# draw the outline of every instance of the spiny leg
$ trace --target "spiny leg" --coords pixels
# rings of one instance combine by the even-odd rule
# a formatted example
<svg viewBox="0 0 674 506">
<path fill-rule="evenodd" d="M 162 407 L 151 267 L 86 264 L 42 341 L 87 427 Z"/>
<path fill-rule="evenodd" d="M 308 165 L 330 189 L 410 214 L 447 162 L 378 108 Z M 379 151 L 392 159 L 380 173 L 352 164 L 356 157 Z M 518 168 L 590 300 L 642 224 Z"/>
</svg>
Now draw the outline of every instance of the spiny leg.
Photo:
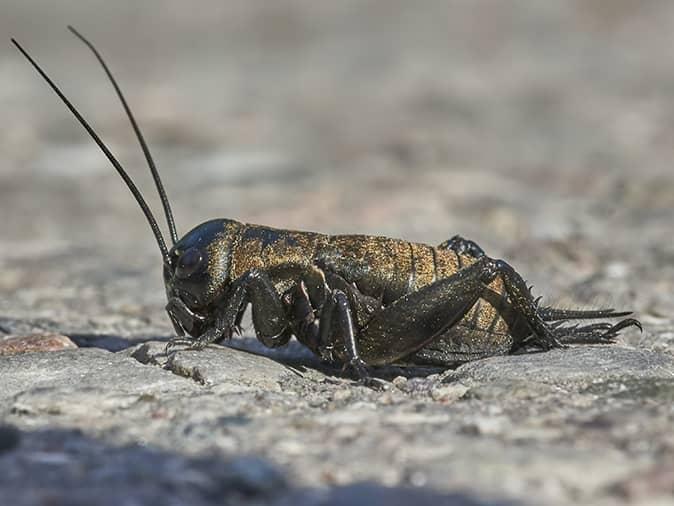
<svg viewBox="0 0 674 506">
<path fill-rule="evenodd" d="M 553 348 L 558 348 L 566 346 L 558 339 L 553 327 L 547 324 L 540 316 L 538 310 L 538 299 L 534 299 L 529 288 L 523 278 L 506 262 L 502 260 L 490 260 L 490 266 L 497 274 L 502 279 L 510 304 L 516 312 L 520 314 L 531 331 L 533 336 L 527 341 L 545 350 Z"/>
<path fill-rule="evenodd" d="M 540 307 L 523 288 L 524 283 L 520 276 L 508 265 L 504 270 L 504 274 L 511 278 L 510 286 L 515 291 L 523 295 L 518 297 L 520 304 L 520 309 L 524 309 L 525 315 L 534 334 L 540 336 L 541 332 L 545 334 L 541 325 L 535 322 L 536 318 L 531 315 L 531 302 L 536 308 L 537 317 L 544 322 L 554 322 L 567 320 L 616 318 L 630 315 L 632 312 L 619 312 L 612 309 L 585 310 L 563 309 L 548 307 Z M 559 335 L 558 343 L 569 344 L 579 342 L 603 342 L 612 342 L 618 331 L 626 327 L 633 326 L 641 327 L 637 320 L 628 319 L 629 324 L 620 323 L 614 326 L 608 323 L 600 327 L 596 327 L 591 330 L 586 327 L 582 333 L 579 328 L 572 329 L 551 325 L 557 329 L 554 333 Z M 467 255 L 477 259 L 485 257 L 485 253 L 479 245 L 456 234 L 455 236 L 439 245 L 439 249 L 449 249 L 460 255 Z M 576 335 L 572 336 L 562 333 L 573 331 Z M 539 328 L 538 333 L 533 327 Z"/>
<path fill-rule="evenodd" d="M 587 329 L 582 333 L 583 340 L 574 340 L 572 332 L 557 324 L 549 324 L 541 317 L 541 310 L 538 306 L 538 299 L 534 299 L 522 277 L 508 264 L 501 260 L 492 261 L 494 267 L 503 281 L 510 303 L 514 309 L 520 313 L 531 330 L 532 335 L 524 340 L 523 344 L 533 344 L 545 350 L 562 347 L 575 342 L 604 342 L 616 336 L 619 330 L 632 325 L 639 325 L 638 321 L 631 319 L 624 320 L 609 329 L 600 324 L 591 329 Z M 563 314 L 562 310 L 547 311 L 556 317 Z M 575 317 L 582 313 L 575 312 Z"/>
<path fill-rule="evenodd" d="M 607 310 L 584 311 L 578 310 L 563 310 L 551 308 L 539 308 L 538 303 L 539 299 L 534 299 L 522 277 L 506 262 L 498 260 L 496 266 L 503 281 L 511 304 L 517 311 L 521 313 L 532 332 L 532 336 L 524 341 L 525 344 L 533 344 L 545 350 L 577 343 L 601 343 L 612 342 L 620 330 L 630 326 L 642 327 L 637 320 L 630 318 L 623 320 L 612 326 L 605 323 L 600 323 L 574 329 L 560 325 L 566 319 L 581 319 L 623 316 L 630 313 L 623 313 L 615 312 L 611 309 Z M 554 318 L 555 323 L 547 323 Z"/>
</svg>

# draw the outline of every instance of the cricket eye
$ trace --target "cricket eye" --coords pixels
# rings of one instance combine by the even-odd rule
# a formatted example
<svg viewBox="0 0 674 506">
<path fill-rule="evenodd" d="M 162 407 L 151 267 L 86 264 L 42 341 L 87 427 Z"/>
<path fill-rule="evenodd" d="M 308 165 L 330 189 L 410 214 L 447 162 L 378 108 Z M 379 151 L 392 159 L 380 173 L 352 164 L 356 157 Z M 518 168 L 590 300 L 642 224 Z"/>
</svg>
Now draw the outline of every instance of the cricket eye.
<svg viewBox="0 0 674 506">
<path fill-rule="evenodd" d="M 202 266 L 204 262 L 204 258 L 201 251 L 197 248 L 190 248 L 181 254 L 178 259 L 175 274 L 180 278 L 187 278 L 199 270 Z"/>
</svg>

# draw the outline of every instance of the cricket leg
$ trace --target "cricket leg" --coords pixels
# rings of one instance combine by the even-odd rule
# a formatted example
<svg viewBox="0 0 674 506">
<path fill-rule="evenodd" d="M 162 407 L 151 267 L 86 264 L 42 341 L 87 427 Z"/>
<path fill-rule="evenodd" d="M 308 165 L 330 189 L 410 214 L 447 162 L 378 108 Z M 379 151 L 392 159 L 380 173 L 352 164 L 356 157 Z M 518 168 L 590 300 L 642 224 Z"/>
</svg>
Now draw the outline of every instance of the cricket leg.
<svg viewBox="0 0 674 506">
<path fill-rule="evenodd" d="M 214 324 L 195 339 L 188 339 L 180 337 L 169 341 L 167 348 L 179 345 L 184 345 L 191 349 L 202 349 L 212 343 L 231 336 L 243 310 L 249 302 L 252 307 L 252 318 L 257 337 L 266 347 L 275 347 L 285 345 L 290 338 L 289 327 L 283 303 L 267 274 L 255 269 L 245 274 L 235 282 L 233 289 L 226 301 L 216 316 Z"/>
<path fill-rule="evenodd" d="M 499 274 L 496 261 L 483 257 L 467 267 L 444 279 L 439 280 L 397 300 L 380 310 L 373 313 L 366 325 L 360 331 L 357 340 L 360 358 L 368 365 L 382 365 L 394 362 L 413 353 L 445 333 L 464 317 L 482 295 L 491 281 Z"/>
<path fill-rule="evenodd" d="M 326 359 L 333 360 L 342 352 L 346 357 L 345 365 L 353 370 L 361 383 L 372 388 L 379 389 L 384 388 L 384 382 L 372 377 L 367 365 L 360 355 L 356 327 L 349 298 L 345 292 L 339 289 L 334 289 L 329 295 L 323 308 L 319 325 L 320 354 Z"/>
</svg>

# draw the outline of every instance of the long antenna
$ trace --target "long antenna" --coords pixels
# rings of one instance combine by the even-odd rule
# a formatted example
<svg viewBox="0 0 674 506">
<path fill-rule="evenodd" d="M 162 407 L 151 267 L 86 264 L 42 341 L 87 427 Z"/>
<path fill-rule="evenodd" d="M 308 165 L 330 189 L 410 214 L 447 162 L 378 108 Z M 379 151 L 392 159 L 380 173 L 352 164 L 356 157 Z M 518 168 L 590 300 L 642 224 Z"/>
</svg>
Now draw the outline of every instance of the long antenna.
<svg viewBox="0 0 674 506">
<path fill-rule="evenodd" d="M 140 206 L 154 234 L 163 258 L 167 264 L 169 261 L 168 251 L 163 237 L 156 221 L 143 197 L 125 170 L 92 128 L 67 98 L 50 78 L 14 38 L 11 41 L 49 85 L 64 103 L 103 152 L 122 178 Z"/>
<path fill-rule="evenodd" d="M 68 26 L 68 29 L 86 45 L 93 53 L 103 68 L 115 90 L 124 108 L 128 118 L 132 126 L 152 174 L 157 190 L 159 194 L 166 218 L 173 245 L 178 241 L 177 233 L 175 223 L 167 195 L 155 164 L 144 138 L 132 112 L 122 92 L 109 68 L 98 51 L 90 41 L 89 41 L 72 26 Z"/>
</svg>

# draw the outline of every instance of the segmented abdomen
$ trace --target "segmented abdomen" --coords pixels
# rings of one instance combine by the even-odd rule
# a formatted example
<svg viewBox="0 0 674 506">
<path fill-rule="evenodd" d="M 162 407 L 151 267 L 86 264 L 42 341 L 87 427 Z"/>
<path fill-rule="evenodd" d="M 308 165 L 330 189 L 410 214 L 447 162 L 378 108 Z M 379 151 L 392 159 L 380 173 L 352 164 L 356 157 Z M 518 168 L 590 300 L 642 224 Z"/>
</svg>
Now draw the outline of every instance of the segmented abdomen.
<svg viewBox="0 0 674 506">
<path fill-rule="evenodd" d="M 477 261 L 472 257 L 458 254 L 451 250 L 435 248 L 428 245 L 379 237 L 361 236 L 337 236 L 330 238 L 323 253 L 322 260 L 326 266 L 357 286 L 359 291 L 372 297 L 381 298 L 384 305 L 442 279 L 448 278 Z M 487 356 L 509 352 L 514 341 L 513 334 L 519 319 L 509 306 L 501 279 L 497 278 L 488 285 L 464 317 L 455 326 L 404 360 L 415 363 L 450 365 L 464 362 Z"/>
</svg>

